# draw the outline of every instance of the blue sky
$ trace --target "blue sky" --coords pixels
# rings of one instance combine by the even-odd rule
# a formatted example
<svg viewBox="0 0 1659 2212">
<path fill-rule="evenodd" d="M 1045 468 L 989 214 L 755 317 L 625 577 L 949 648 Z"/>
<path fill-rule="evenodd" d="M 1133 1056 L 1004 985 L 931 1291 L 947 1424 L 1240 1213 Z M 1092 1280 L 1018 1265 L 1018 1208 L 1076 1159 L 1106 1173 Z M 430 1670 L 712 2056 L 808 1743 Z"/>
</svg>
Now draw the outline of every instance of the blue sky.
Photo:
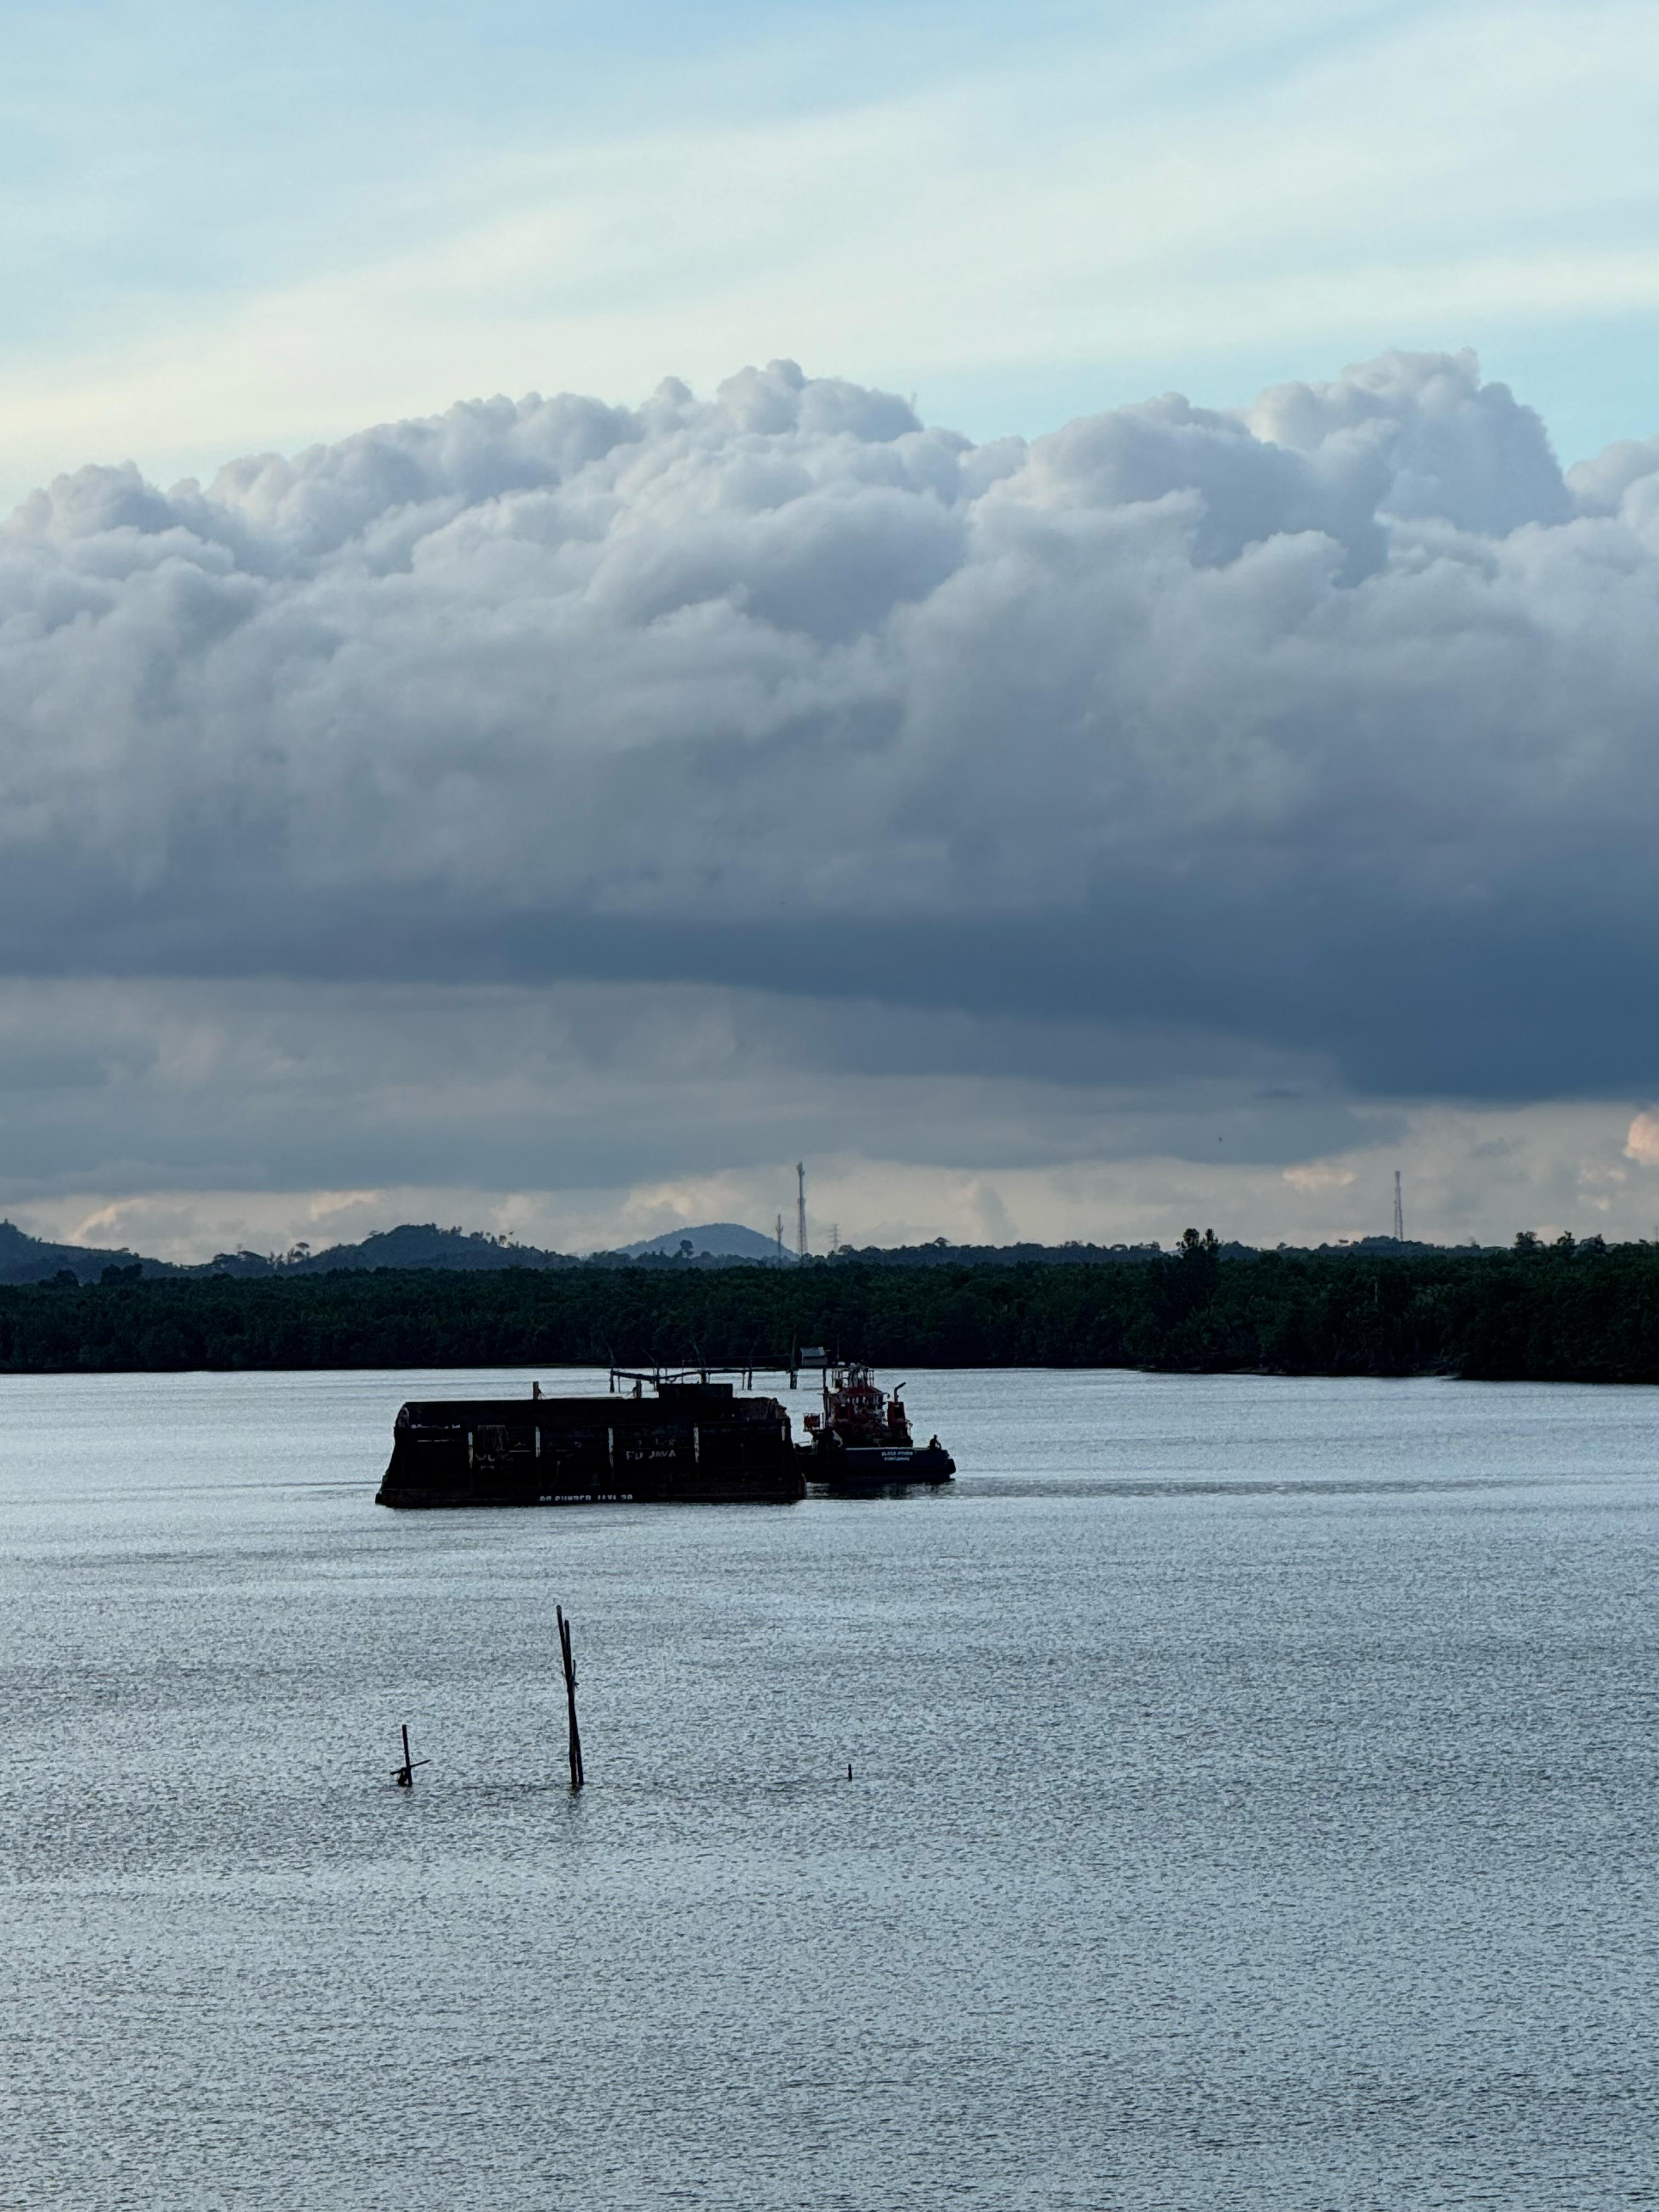
<svg viewBox="0 0 1659 2212">
<path fill-rule="evenodd" d="M 133 459 L 161 480 L 495 391 L 581 389 L 633 400 L 673 372 L 702 390 L 745 361 L 793 355 L 811 369 L 918 393 L 921 414 L 988 439 L 1170 388 L 1224 405 L 1287 376 L 1326 375 L 1388 347 L 1468 347 L 1545 415 L 1564 460 L 1659 428 L 1650 366 L 1659 327 L 1659 153 L 1650 124 L 1659 20 L 1647 6 L 1423 4 L 951 5 L 235 6 L 163 3 L 9 9 L 0 150 L 8 339 L 0 359 L 0 498 L 86 460 Z"/>
</svg>

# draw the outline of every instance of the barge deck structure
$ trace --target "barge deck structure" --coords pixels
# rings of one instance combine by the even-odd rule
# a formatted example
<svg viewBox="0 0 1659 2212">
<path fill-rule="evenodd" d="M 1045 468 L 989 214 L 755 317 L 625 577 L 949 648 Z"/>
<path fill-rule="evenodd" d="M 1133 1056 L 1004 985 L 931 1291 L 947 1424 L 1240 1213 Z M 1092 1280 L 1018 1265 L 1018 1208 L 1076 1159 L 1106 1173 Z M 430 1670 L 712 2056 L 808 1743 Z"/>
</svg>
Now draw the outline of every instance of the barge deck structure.
<svg viewBox="0 0 1659 2212">
<path fill-rule="evenodd" d="M 738 1396 L 732 1383 L 709 1381 L 707 1370 L 672 1375 L 614 1370 L 610 1393 L 563 1397 L 542 1396 L 538 1385 L 529 1399 L 409 1402 L 396 1416 L 392 1455 L 376 1502 L 398 1509 L 535 1505 L 611 1500 L 663 1503 L 793 1502 L 805 1497 L 805 1485 L 786 1407 L 773 1397 Z"/>
</svg>

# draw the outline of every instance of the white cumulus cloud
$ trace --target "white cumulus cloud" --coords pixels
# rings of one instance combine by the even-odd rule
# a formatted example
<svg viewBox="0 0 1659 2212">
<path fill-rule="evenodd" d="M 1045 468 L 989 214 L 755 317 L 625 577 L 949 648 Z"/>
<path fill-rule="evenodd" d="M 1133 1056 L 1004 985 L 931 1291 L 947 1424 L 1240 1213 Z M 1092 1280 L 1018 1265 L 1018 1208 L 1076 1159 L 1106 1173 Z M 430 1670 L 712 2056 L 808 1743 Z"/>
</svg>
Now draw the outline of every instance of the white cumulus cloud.
<svg viewBox="0 0 1659 2212">
<path fill-rule="evenodd" d="M 1539 420 L 1465 356 L 1388 356 L 1327 384 L 1284 386 L 1231 413 L 1166 398 L 985 447 L 918 422 L 902 400 L 774 362 L 701 399 L 672 381 L 639 409 L 572 397 L 478 403 L 161 491 L 130 469 L 88 468 L 37 493 L 0 532 L 0 964 L 18 975 L 63 970 L 520 981 L 629 976 L 1170 1026 L 1327 1056 L 1361 1088 L 1539 1097 L 1638 1080 L 1646 1050 L 1621 1010 L 1648 978 L 1659 674 L 1659 445 L 1620 447 L 1565 481 Z"/>
</svg>

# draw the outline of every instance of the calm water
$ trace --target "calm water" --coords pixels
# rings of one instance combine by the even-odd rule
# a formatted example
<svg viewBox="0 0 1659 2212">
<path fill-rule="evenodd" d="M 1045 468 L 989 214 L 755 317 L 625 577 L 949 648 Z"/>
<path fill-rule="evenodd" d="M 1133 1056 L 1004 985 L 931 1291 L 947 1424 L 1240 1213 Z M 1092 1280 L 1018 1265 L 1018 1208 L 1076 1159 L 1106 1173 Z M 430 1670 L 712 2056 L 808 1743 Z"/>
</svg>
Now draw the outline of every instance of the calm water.
<svg viewBox="0 0 1659 2212">
<path fill-rule="evenodd" d="M 745 2212 L 1356 2212 L 1659 2205 L 1659 1393 L 1027 1373 L 911 1376 L 919 1434 L 939 1429 L 964 1471 L 950 1493 L 798 1506 L 394 1516 L 370 1504 L 398 1401 L 527 1379 L 366 1375 L 0 1380 L 6 1540 L 0 1565 L 0 2205 L 313 2212 L 632 2212 L 691 2206 Z M 590 1787 L 577 1802 L 564 1788 L 553 1604 L 574 1616 Z M 407 1794 L 389 1781 L 404 1718 L 430 1764 Z"/>
</svg>

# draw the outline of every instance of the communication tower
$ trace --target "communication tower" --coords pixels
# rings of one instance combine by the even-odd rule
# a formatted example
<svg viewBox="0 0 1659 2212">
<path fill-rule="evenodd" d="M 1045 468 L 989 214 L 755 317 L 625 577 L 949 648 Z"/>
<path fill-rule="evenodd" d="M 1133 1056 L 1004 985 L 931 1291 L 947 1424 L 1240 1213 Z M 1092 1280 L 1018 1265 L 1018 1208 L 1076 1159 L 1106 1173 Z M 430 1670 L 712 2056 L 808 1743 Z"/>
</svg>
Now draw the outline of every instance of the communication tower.
<svg viewBox="0 0 1659 2212">
<path fill-rule="evenodd" d="M 803 1260 L 808 1255 L 806 1206 L 805 1194 L 805 1175 L 804 1164 L 798 1162 L 797 1257 Z"/>
<path fill-rule="evenodd" d="M 785 1256 L 784 1231 L 783 1218 L 780 1212 L 775 1218 L 775 1241 L 778 1263 L 781 1266 Z"/>
<path fill-rule="evenodd" d="M 1395 1243 L 1404 1243 L 1402 1192 L 1401 1170 L 1395 1170 L 1394 1219 L 1393 1235 Z"/>
</svg>

